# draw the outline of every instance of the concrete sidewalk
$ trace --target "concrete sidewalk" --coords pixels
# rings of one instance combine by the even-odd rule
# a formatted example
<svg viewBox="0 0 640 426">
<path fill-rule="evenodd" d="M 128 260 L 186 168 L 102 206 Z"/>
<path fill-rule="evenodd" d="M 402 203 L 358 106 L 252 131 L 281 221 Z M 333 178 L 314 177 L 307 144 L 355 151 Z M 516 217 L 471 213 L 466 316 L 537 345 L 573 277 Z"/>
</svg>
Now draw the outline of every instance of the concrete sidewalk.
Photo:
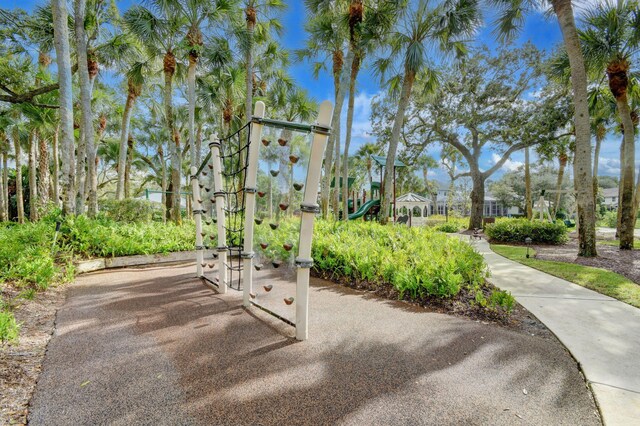
<svg viewBox="0 0 640 426">
<path fill-rule="evenodd" d="M 492 275 L 490 279 L 497 287 L 511 292 L 517 301 L 544 323 L 564 344 L 580 364 L 598 402 L 605 425 L 621 425 L 640 424 L 640 310 L 624 303 L 569 282 L 507 259 L 493 252 L 485 240 L 473 244 L 484 257 L 490 267 Z"/>
</svg>

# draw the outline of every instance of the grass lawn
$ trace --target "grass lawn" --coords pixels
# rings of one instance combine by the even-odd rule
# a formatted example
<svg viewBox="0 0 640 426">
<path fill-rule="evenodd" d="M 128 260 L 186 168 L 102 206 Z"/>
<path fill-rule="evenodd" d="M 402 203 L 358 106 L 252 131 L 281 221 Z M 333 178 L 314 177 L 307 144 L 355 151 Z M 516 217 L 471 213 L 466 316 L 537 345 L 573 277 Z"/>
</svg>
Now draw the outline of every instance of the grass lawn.
<svg viewBox="0 0 640 426">
<path fill-rule="evenodd" d="M 526 247 L 491 244 L 491 250 L 509 259 L 558 277 L 614 298 L 631 305 L 640 308 L 640 285 L 634 283 L 623 276 L 603 269 L 561 262 L 539 260 L 532 257 L 526 259 Z M 531 249 L 529 254 L 532 256 L 536 253 Z"/>
<path fill-rule="evenodd" d="M 619 246 L 619 240 L 600 240 L 596 242 L 599 244 L 614 246 Z M 640 249 L 640 240 L 636 238 L 634 241 L 634 249 Z"/>
</svg>

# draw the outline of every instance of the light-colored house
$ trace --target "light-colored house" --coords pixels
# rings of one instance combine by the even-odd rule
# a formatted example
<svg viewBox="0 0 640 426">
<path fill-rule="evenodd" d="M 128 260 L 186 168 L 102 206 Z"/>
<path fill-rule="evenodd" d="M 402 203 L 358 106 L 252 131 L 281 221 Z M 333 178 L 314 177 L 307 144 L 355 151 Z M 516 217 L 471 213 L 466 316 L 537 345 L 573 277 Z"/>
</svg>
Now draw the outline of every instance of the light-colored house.
<svg viewBox="0 0 640 426">
<path fill-rule="evenodd" d="M 435 214 L 444 215 L 447 213 L 447 206 L 450 190 L 447 184 L 438 183 L 438 188 L 436 204 L 434 207 L 432 200 L 424 196 L 412 193 L 407 193 L 396 198 L 396 215 L 400 216 L 406 214 L 411 210 L 412 222 L 415 222 L 414 218 L 424 218 Z M 522 214 L 521 210 L 517 207 L 506 207 L 499 203 L 497 199 L 489 192 L 485 192 L 485 197 L 483 217 L 497 217 L 518 215 Z M 470 200 L 459 199 L 459 195 L 452 200 L 452 209 L 464 216 L 469 216 Z"/>
<path fill-rule="evenodd" d="M 618 199 L 619 193 L 619 188 L 607 188 L 602 190 L 603 201 L 602 205 L 603 204 L 607 210 L 617 210 L 619 201 Z"/>
</svg>

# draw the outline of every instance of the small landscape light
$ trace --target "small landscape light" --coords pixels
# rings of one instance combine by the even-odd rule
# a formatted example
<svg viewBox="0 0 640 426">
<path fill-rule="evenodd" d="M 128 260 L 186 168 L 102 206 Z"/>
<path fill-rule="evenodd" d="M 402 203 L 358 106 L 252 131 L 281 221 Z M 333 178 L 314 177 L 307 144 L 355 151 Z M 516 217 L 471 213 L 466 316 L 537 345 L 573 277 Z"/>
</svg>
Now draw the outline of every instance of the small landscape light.
<svg viewBox="0 0 640 426">
<path fill-rule="evenodd" d="M 530 256 L 529 252 L 529 248 L 532 243 L 532 239 L 530 237 L 526 237 L 525 239 L 525 243 L 527 247 L 526 258 L 529 258 Z"/>
</svg>

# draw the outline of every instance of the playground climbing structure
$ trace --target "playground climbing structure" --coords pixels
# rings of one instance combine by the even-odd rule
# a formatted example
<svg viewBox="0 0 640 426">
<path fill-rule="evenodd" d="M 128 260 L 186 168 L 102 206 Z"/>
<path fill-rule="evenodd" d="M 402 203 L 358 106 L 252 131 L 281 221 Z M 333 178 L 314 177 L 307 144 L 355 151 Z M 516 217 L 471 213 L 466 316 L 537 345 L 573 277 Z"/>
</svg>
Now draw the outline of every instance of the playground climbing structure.
<svg viewBox="0 0 640 426">
<path fill-rule="evenodd" d="M 259 100 L 256 104 L 252 120 L 230 136 L 221 138 L 212 133 L 209 145 L 210 151 L 199 168 L 192 167 L 191 172 L 194 217 L 196 226 L 196 272 L 199 277 L 216 287 L 218 292 L 225 293 L 230 289 L 242 292 L 244 308 L 257 307 L 295 327 L 297 340 L 305 340 L 308 336 L 309 275 L 313 262 L 311 251 L 314 219 L 319 210 L 317 198 L 321 167 L 327 140 L 331 129 L 332 104 L 326 100 L 320 105 L 316 124 L 295 123 L 265 118 L 265 104 Z M 286 307 L 295 303 L 295 319 L 291 321 L 260 303 L 261 299 L 273 290 L 275 284 L 269 283 L 258 287 L 254 281 L 254 272 L 267 268 L 277 269 L 287 261 L 274 255 L 283 251 L 267 251 L 272 241 L 254 241 L 256 227 L 269 227 L 272 233 L 260 231 L 260 235 L 273 235 L 280 227 L 279 219 L 285 217 L 284 213 L 299 208 L 292 205 L 295 192 L 302 194 L 302 202 L 299 206 L 300 226 L 298 241 L 286 241 L 281 244 L 284 253 L 289 254 L 295 267 L 295 294 L 288 295 L 280 300 Z M 271 139 L 262 136 L 265 129 L 281 131 L 276 148 L 286 150 L 293 132 L 312 135 L 306 170 L 294 183 L 293 167 L 302 168 L 301 157 L 290 149 L 282 154 L 291 167 L 289 187 L 286 191 L 279 191 L 275 219 L 271 211 L 266 221 L 264 211 L 256 215 L 258 198 L 263 198 L 269 193 L 269 210 L 271 207 L 272 188 L 258 188 L 258 180 L 260 152 L 271 144 Z M 270 178 L 278 177 L 279 170 L 269 170 Z M 210 276 L 217 264 L 217 277 Z"/>
</svg>

